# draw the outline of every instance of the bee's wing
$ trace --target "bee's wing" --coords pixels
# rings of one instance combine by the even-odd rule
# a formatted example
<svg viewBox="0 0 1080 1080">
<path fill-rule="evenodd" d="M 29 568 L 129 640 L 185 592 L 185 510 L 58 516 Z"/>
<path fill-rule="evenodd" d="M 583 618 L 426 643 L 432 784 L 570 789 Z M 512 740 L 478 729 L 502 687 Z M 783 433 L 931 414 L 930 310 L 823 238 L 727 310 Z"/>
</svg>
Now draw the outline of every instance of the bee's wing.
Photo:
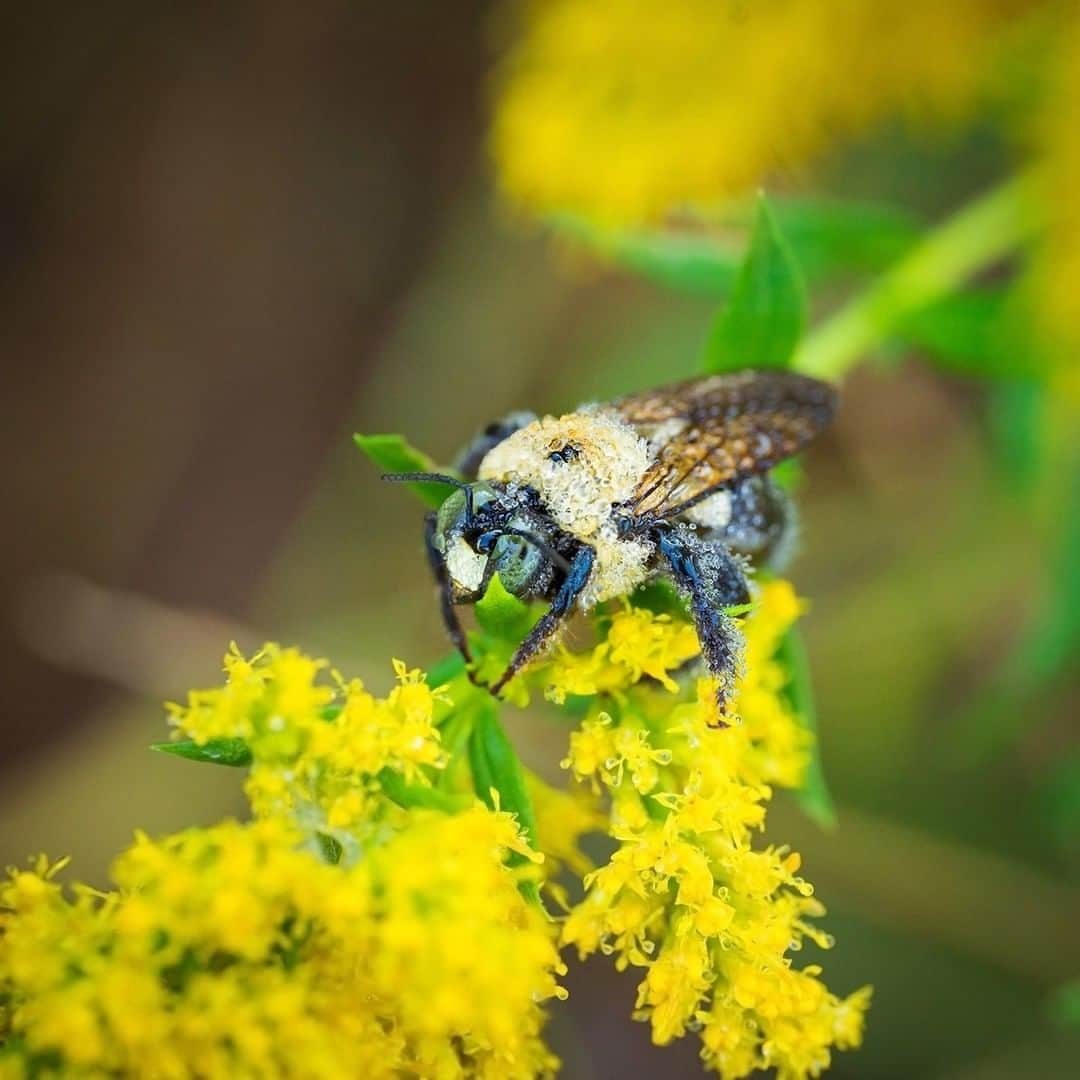
<svg viewBox="0 0 1080 1080">
<path fill-rule="evenodd" d="M 611 404 L 612 409 L 654 443 L 654 456 L 628 507 L 635 514 L 664 518 L 708 496 L 711 492 L 742 477 L 762 473 L 799 450 L 830 423 L 838 400 L 834 387 L 813 378 L 775 369 L 706 376 L 621 398 Z"/>
</svg>

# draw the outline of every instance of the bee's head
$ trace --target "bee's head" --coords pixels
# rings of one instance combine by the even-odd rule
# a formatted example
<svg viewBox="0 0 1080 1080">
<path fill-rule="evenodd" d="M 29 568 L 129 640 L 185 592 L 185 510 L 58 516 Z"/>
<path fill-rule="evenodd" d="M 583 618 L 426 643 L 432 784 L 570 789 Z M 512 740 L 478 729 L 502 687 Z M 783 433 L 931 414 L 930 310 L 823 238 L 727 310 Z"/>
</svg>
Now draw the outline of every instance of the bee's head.
<svg viewBox="0 0 1080 1080">
<path fill-rule="evenodd" d="M 480 598 L 495 572 L 508 592 L 523 599 L 537 595 L 550 581 L 557 565 L 566 568 L 566 561 L 551 546 L 551 523 L 519 492 L 499 483 L 479 482 L 468 484 L 453 478 L 431 474 L 393 474 L 385 478 L 396 480 L 440 480 L 456 487 L 438 509 L 432 543 L 445 565 L 455 592 L 461 599 L 470 601 Z"/>
</svg>

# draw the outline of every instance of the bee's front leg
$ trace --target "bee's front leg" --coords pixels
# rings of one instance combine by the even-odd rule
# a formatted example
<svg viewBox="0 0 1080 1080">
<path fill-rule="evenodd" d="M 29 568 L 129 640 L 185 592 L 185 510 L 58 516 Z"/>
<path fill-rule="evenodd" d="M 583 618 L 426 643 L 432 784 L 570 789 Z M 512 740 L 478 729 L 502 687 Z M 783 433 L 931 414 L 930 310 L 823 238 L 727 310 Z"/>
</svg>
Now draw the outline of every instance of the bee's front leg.
<svg viewBox="0 0 1080 1080">
<path fill-rule="evenodd" d="M 443 621 L 451 641 L 468 665 L 472 663 L 472 658 L 464 628 L 458 618 L 454 603 L 451 583 L 444 556 L 435 544 L 437 521 L 437 513 L 431 512 L 425 516 L 425 545 L 430 566 L 438 588 L 440 601 L 440 609 Z"/>
<path fill-rule="evenodd" d="M 562 621 L 567 617 L 591 576 L 595 560 L 595 552 L 592 547 L 582 544 L 572 558 L 566 577 L 560 586 L 549 608 L 518 647 L 504 672 L 490 688 L 492 694 L 498 694 L 510 679 L 538 653 L 550 639 Z"/>
<path fill-rule="evenodd" d="M 737 675 L 741 641 L 733 622 L 724 612 L 724 608 L 749 602 L 750 595 L 743 568 L 722 543 L 702 541 L 688 530 L 675 528 L 656 531 L 655 541 L 669 564 L 674 581 L 688 596 L 704 660 L 710 672 L 717 680 L 717 705 L 722 715 Z"/>
</svg>

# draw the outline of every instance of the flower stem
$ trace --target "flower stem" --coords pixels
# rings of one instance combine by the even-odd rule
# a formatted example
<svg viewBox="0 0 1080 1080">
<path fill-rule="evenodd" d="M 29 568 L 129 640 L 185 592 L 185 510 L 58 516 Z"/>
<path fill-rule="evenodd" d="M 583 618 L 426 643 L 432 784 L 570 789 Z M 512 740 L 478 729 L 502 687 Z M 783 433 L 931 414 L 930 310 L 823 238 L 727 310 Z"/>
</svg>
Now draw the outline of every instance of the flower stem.
<svg viewBox="0 0 1080 1080">
<path fill-rule="evenodd" d="M 970 203 L 925 236 L 905 257 L 807 335 L 797 350 L 792 365 L 798 371 L 821 378 L 837 380 L 869 352 L 893 335 L 906 317 L 957 290 L 975 273 L 986 268 L 1019 247 L 1039 225 L 1031 196 L 1032 177 L 1023 175 L 1013 178 Z"/>
</svg>

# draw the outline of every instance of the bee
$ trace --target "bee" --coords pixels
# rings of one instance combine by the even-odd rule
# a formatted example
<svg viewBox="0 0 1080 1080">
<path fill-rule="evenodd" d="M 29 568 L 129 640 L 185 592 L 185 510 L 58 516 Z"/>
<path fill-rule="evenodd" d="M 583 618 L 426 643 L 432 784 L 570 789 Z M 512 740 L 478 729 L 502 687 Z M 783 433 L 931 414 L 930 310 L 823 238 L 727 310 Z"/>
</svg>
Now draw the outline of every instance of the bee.
<svg viewBox="0 0 1080 1080">
<path fill-rule="evenodd" d="M 740 654 L 739 631 L 724 609 L 750 602 L 749 574 L 753 564 L 773 565 L 784 555 L 794 528 L 793 507 L 770 473 L 772 467 L 799 451 L 831 422 L 838 401 L 834 388 L 813 378 L 778 370 L 748 370 L 696 378 L 579 409 L 557 418 L 518 412 L 483 429 L 455 463 L 460 477 L 433 473 L 387 474 L 387 480 L 442 482 L 456 489 L 425 520 L 425 542 L 448 635 L 468 663 L 472 657 L 456 608 L 480 600 L 496 572 L 507 591 L 524 600 L 541 599 L 550 604 L 490 688 L 494 695 L 549 644 L 571 614 L 627 594 L 654 577 L 668 576 L 686 598 L 723 717 L 736 678 Z"/>
</svg>

